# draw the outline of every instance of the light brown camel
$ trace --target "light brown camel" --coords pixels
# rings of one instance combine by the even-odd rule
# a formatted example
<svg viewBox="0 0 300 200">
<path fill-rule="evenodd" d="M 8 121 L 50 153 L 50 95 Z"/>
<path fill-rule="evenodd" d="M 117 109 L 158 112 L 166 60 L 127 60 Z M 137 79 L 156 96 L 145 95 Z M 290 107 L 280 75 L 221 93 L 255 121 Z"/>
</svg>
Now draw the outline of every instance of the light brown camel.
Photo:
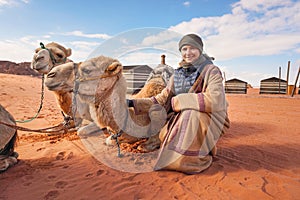
<svg viewBox="0 0 300 200">
<path fill-rule="evenodd" d="M 8 126 L 4 125 L 0 123 L 0 173 L 17 163 L 17 159 L 18 155 L 14 150 L 17 138 L 17 130 L 14 129 Z M 0 122 L 1 122 L 12 125 L 16 125 L 16 123 L 12 115 L 0 104 Z"/>
<path fill-rule="evenodd" d="M 73 97 L 73 83 L 67 82 L 70 80 L 74 80 L 73 66 L 78 64 L 77 63 L 69 62 L 55 67 L 46 75 L 45 84 L 49 91 L 53 91 L 59 106 L 65 113 L 75 118 L 76 122 L 76 126 L 80 126 L 83 119 L 87 120 L 91 122 L 92 120 L 89 112 L 89 108 L 88 104 L 82 102 L 78 96 Z M 73 114 L 72 105 L 74 100 L 78 109 L 76 109 L 76 113 Z"/>
<path fill-rule="evenodd" d="M 132 98 L 145 98 L 154 96 L 160 93 L 166 86 L 162 78 L 160 77 L 156 77 L 149 80 L 149 82 L 145 84 L 141 90 L 136 94 L 132 95 Z"/>
<path fill-rule="evenodd" d="M 124 132 L 119 139 L 120 142 L 132 143 L 137 141 L 141 138 L 150 138 L 146 143 L 141 146 L 142 150 L 141 151 L 147 152 L 159 148 L 160 142 L 157 136 L 160 129 L 164 123 L 164 121 L 166 114 L 163 109 L 157 107 L 150 109 L 149 114 L 141 115 L 135 115 L 133 109 L 128 109 L 126 102 L 126 81 L 122 73 L 123 67 L 119 61 L 115 59 L 103 56 L 100 56 L 83 62 L 76 67 L 69 64 L 61 65 L 54 68 L 49 72 L 46 78 L 45 83 L 48 88 L 53 90 L 54 89 L 71 88 L 75 88 L 77 94 L 81 100 L 89 104 L 89 108 L 93 121 L 101 128 L 107 127 L 114 134 L 118 133 L 122 130 Z M 76 69 L 77 72 L 72 71 Z M 74 82 L 76 79 L 75 85 L 74 87 Z"/>
<path fill-rule="evenodd" d="M 31 67 L 39 72 L 39 73 L 44 74 L 48 74 L 51 69 L 59 65 L 67 63 L 71 63 L 73 64 L 71 60 L 68 58 L 71 54 L 72 52 L 70 48 L 66 48 L 63 46 L 55 42 L 52 42 L 45 45 L 41 44 L 41 47 L 37 48 L 35 51 L 31 65 Z M 72 92 L 67 90 L 55 90 L 54 93 L 57 103 L 59 107 L 66 117 L 71 116 L 72 116 Z M 76 124 L 80 124 L 83 120 L 79 117 L 77 122 L 76 123 Z M 73 127 L 75 126 L 73 121 L 72 120 L 70 126 Z M 91 119 L 90 117 L 87 119 Z"/>
<path fill-rule="evenodd" d="M 165 59 L 166 55 L 161 55 L 161 63 L 155 67 L 149 75 L 144 86 L 143 87 L 139 92 L 133 95 L 133 98 L 145 98 L 154 96 L 160 93 L 166 86 L 170 78 L 174 72 L 174 70 L 171 66 L 167 65 L 166 64 Z"/>
</svg>

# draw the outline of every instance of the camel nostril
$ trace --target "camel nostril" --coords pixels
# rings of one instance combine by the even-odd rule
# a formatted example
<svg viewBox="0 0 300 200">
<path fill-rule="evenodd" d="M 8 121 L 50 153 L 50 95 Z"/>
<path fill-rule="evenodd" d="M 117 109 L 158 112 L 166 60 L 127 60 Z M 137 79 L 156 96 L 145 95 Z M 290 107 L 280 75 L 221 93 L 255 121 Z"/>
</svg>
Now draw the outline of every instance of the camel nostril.
<svg viewBox="0 0 300 200">
<path fill-rule="evenodd" d="M 49 73 L 47 74 L 47 78 L 51 78 L 55 77 L 56 73 L 54 72 Z"/>
</svg>

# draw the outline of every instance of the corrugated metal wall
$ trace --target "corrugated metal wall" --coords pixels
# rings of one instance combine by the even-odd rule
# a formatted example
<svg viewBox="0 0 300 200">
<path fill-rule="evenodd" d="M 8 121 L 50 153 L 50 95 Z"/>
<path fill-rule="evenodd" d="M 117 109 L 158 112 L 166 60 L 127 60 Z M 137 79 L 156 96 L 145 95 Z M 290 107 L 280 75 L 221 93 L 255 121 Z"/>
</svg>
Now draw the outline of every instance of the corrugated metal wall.
<svg viewBox="0 0 300 200">
<path fill-rule="evenodd" d="M 277 78 L 273 77 L 271 78 L 262 80 L 260 83 L 260 94 L 286 94 L 287 82 L 284 80 Z"/>
<path fill-rule="evenodd" d="M 140 66 L 132 67 L 131 69 L 127 70 L 126 71 L 126 66 L 124 70 L 123 69 L 123 74 L 127 82 L 127 93 L 130 94 L 131 94 L 137 90 L 141 89 L 144 85 L 148 77 L 152 70 L 153 69 L 146 65 L 142 65 Z"/>
<path fill-rule="evenodd" d="M 247 92 L 247 82 L 242 81 L 237 79 L 231 79 L 233 80 L 229 80 L 225 82 L 225 93 L 242 94 L 246 94 Z"/>
</svg>

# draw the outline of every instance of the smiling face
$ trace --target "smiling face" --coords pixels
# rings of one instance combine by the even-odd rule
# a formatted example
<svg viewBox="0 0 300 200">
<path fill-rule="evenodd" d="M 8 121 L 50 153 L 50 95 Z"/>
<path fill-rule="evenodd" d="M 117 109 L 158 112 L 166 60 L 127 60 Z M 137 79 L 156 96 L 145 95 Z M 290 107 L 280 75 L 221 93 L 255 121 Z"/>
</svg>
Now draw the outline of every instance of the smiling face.
<svg viewBox="0 0 300 200">
<path fill-rule="evenodd" d="M 198 59 L 201 54 L 201 53 L 199 49 L 193 46 L 189 45 L 184 45 L 181 49 L 181 53 L 183 60 L 184 60 L 188 63 L 192 63 L 196 61 Z"/>
<path fill-rule="evenodd" d="M 67 60 L 67 56 L 68 58 L 71 54 L 71 49 L 67 49 L 57 43 L 54 42 L 50 43 L 45 46 L 48 49 L 37 48 L 33 57 L 33 59 L 31 63 L 31 68 L 37 70 L 39 73 L 46 74 L 55 66 L 62 64 L 64 64 Z"/>
</svg>

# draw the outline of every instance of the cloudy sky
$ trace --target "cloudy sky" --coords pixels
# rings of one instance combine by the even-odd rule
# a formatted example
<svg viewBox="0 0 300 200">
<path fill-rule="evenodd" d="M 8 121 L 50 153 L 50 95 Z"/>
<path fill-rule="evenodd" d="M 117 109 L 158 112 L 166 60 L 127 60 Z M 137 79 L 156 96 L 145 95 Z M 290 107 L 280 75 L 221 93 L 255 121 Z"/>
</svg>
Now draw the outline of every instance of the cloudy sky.
<svg viewBox="0 0 300 200">
<path fill-rule="evenodd" d="M 281 68 L 281 77 L 286 80 L 287 63 L 291 60 L 290 79 L 290 84 L 294 83 L 300 62 L 300 1 L 292 0 L 228 0 L 224 1 L 216 0 L 154 0 L 150 1 L 146 0 L 109 1 L 87 0 L 83 1 L 77 0 L 53 0 L 49 1 L 31 0 L 0 0 L 0 60 L 7 60 L 15 62 L 31 61 L 34 49 L 38 47 L 40 42 L 46 43 L 54 41 L 72 49 L 73 53 L 70 58 L 75 61 L 81 61 L 101 54 L 118 58 L 124 65 L 139 64 L 147 64 L 154 66 L 160 62 L 160 54 L 166 54 L 168 64 L 175 68 L 180 60 L 180 56 L 177 49 L 178 41 L 182 35 L 189 33 L 197 33 L 203 38 L 205 53 L 216 58 L 215 62 L 225 74 L 226 79 L 237 78 L 247 82 L 258 88 L 260 80 L 274 76 L 278 77 L 280 66 Z"/>
</svg>

